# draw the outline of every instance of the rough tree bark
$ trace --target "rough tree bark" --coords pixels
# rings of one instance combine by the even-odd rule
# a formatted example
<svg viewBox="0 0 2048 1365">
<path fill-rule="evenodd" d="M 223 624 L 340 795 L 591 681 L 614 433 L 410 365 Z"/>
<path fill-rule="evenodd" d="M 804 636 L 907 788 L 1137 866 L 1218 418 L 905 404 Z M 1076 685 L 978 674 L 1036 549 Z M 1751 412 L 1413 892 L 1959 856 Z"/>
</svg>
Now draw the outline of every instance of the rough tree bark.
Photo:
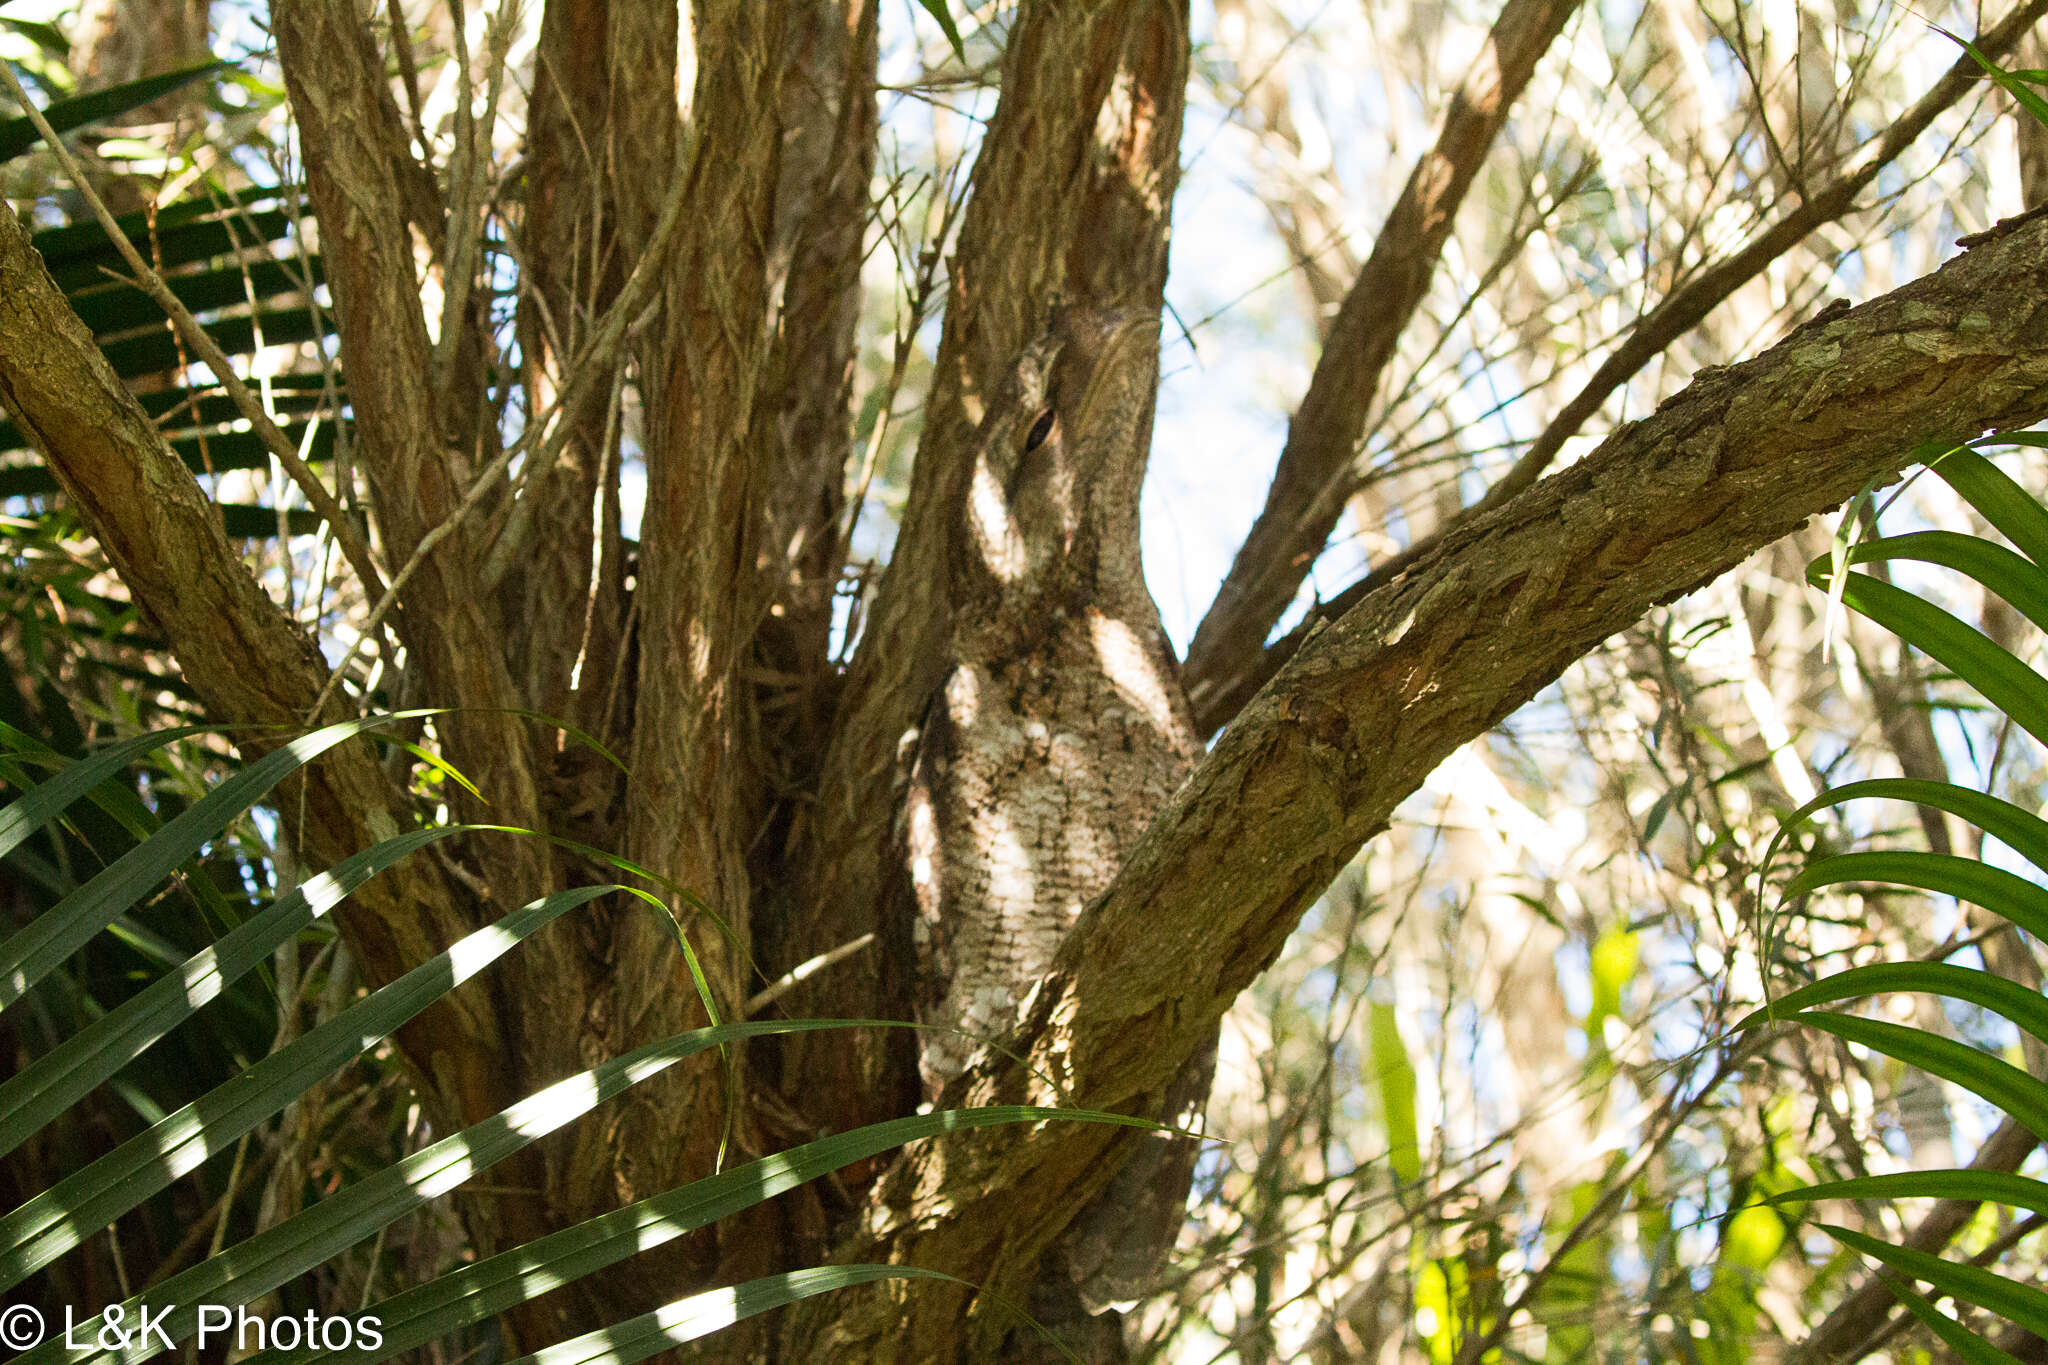
<svg viewBox="0 0 2048 1365">
<path fill-rule="evenodd" d="M 962 667 L 988 682 L 1017 664 L 977 633 L 1005 605 L 954 569 L 990 436 L 1034 431 L 1002 398 L 1062 304 L 1147 320 L 1101 346 L 1141 339 L 1138 390 L 1121 403 L 1116 506 L 1131 517 L 1144 458 L 1189 49 L 1185 0 L 1024 0 L 1011 31 L 950 274 L 944 332 L 900 536 L 856 653 L 842 673 L 829 658 L 830 581 L 838 573 L 861 233 L 876 139 L 873 0 L 707 0 L 690 14 L 638 0 L 549 0 L 543 22 L 520 239 L 523 388 L 538 405 L 563 397 L 563 441 L 427 554 L 395 617 L 410 700 L 468 708 L 438 730 L 451 760 L 486 788 L 490 818 L 616 847 L 694 889 L 730 934 L 677 904 L 728 1015 L 764 980 L 868 933 L 874 945 L 778 1003 L 788 1014 L 913 1017 L 919 1005 L 914 894 L 898 819 L 917 792 L 944 809 L 957 865 L 985 858 L 972 792 L 915 780 L 904 743 Z M 974 1019 L 1008 1041 L 929 1068 L 945 1102 L 1060 1101 L 1153 1116 L 1314 897 L 1442 758 L 1501 719 L 1599 642 L 1937 442 L 2048 416 L 2048 223 L 2001 233 L 1926 280 L 1808 328 L 1747 363 L 1715 371 L 1581 461 L 1463 525 L 1298 646 L 1201 758 L 1122 527 L 1082 609 L 1129 624 L 1162 719 L 1132 751 L 1144 800 L 1090 808 L 1119 822 L 1078 901 L 1029 907 L 1053 930 L 1014 1011 Z M 1107 1183 L 1166 1139 L 1054 1124 L 937 1142 L 590 1285 L 516 1322 L 529 1347 L 712 1283 L 837 1255 L 934 1267 L 984 1287 L 886 1285 L 811 1303 L 783 1324 L 712 1345 L 730 1359 L 925 1361 L 1013 1359 L 1027 1346 L 996 1301 L 1035 1302 L 1071 1279 L 1064 1250 Z M 466 305 L 483 209 L 450 167 L 423 166 L 355 0 L 274 0 L 272 16 L 313 191 L 380 550 L 394 568 L 451 518 L 494 454 L 489 331 Z M 316 648 L 249 576 L 197 486 L 99 356 L 10 216 L 0 217 L 0 402 L 30 436 L 211 709 L 226 722 L 306 723 L 325 677 Z M 745 1154 L 905 1111 L 920 1099 L 920 1058 L 894 1034 L 817 1036 L 720 1063 L 681 1069 L 513 1173 L 534 1195 L 474 1197 L 462 1211 L 483 1246 L 532 1235 L 703 1172 L 728 1134 Z M 475 1119 L 595 1059 L 703 1017 L 659 926 L 625 909 L 551 932 L 401 1037 L 412 1070 L 444 1122 Z M 1211 627 L 1213 679 L 1242 674 L 1340 506 L 1327 492 L 1359 436 L 1393 335 L 1347 303 L 1329 353 L 1361 368 L 1295 416 L 1272 535 L 1244 555 Z M 1489 73 L 1466 90 L 1353 289 L 1412 309 L 1474 167 L 1571 4 L 1506 0 Z M 504 907 L 593 872 L 528 842 L 497 839 L 399 869 L 361 892 L 341 922 L 369 977 L 383 981 Z M 304 838 L 312 861 L 330 861 L 414 819 L 405 794 L 362 750 L 343 747 L 309 775 Z M 614 375 L 639 395 L 650 487 L 636 560 L 619 537 Z M 1061 629 L 1043 654 L 1056 693 L 1099 697 L 1116 674 L 1102 634 Z M 519 707 L 577 720 L 628 756 L 626 778 L 583 760 Z M 1013 462 L 1001 492 L 1072 512 L 1075 471 L 1041 486 Z M 676 105 L 674 51 L 687 30 L 696 55 L 688 117 Z M 420 304 L 423 274 L 457 296 L 436 324 Z M 1068 392 L 1045 406 L 1085 431 L 1094 409 Z M 1110 1330 L 1087 1336 L 1093 1358 L 1118 1357 Z M 1980 40 L 1996 56 L 2019 32 L 2015 22 Z"/>
</svg>

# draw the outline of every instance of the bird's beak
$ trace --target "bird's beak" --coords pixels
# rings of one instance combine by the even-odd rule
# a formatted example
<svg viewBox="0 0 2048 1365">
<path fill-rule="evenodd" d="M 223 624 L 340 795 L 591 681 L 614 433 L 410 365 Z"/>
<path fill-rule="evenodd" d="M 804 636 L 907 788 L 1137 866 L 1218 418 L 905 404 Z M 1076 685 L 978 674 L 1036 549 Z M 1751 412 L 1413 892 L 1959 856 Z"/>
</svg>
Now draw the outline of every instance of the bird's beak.
<svg viewBox="0 0 2048 1365">
<path fill-rule="evenodd" d="M 1075 413 L 1075 435 L 1093 431 L 1110 393 L 1126 387 L 1118 381 L 1135 367 L 1156 363 L 1154 356 L 1159 321 L 1157 315 L 1136 310 L 1120 310 L 1074 320 L 1074 340 L 1088 360 L 1086 385 Z"/>
</svg>

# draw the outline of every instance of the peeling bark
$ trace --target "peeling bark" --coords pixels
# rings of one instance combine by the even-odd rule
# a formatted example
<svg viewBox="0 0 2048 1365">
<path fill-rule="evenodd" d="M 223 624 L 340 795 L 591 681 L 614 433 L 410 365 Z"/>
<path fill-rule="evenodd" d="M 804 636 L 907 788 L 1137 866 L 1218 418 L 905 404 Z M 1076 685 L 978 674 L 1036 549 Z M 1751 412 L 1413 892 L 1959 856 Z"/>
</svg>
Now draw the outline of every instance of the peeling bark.
<svg viewBox="0 0 2048 1365">
<path fill-rule="evenodd" d="M 613 302 L 626 273 L 619 252 L 615 184 L 617 168 L 604 141 L 616 59 L 608 41 L 611 0 L 553 0 L 543 14 L 527 131 L 526 208 L 519 320 L 529 413 L 544 412 L 564 395 L 563 373 L 588 335 L 590 321 Z M 609 589 L 616 572 L 599 578 L 599 600 L 592 601 L 599 498 L 616 485 L 618 441 L 608 418 L 611 384 L 594 385 L 578 411 L 563 415 L 570 432 L 552 466 L 523 475 L 522 569 L 504 593 L 503 615 L 525 626 L 504 636 L 509 663 L 527 706 L 590 727 L 602 724 L 603 688 L 586 689 L 571 707 L 572 680 L 587 646 L 595 645 L 591 676 L 611 680 L 623 605 Z"/>
<path fill-rule="evenodd" d="M 778 102 L 786 8 L 750 0 L 723 0 L 694 7 L 695 41 L 718 59 L 700 63 L 693 109 L 694 156 L 686 170 L 690 211 L 663 306 L 662 371 L 644 374 L 650 425 L 637 604 L 639 650 L 627 833 L 627 855 L 671 877 L 701 899 L 672 905 L 697 953 L 721 1017 L 736 1016 L 754 983 L 746 853 L 765 807 L 752 699 L 740 672 L 762 603 L 752 559 L 766 477 L 749 425 L 769 354 L 768 261 L 782 138 L 776 118 L 761 116 Z M 616 1198 L 639 1198 L 714 1170 L 724 1143 L 759 1151 L 755 1120 L 730 1102 L 745 1089 L 743 1053 L 677 1068 L 604 1134 L 607 1161 L 578 1175 L 609 1180 Z M 606 1043 L 611 1053 L 706 1020 L 688 972 L 664 924 L 630 911 L 615 920 L 608 949 Z M 690 1248 L 690 1272 L 766 1267 L 776 1250 L 741 1227 L 720 1229 L 728 1259 L 699 1239 Z"/>
<path fill-rule="evenodd" d="M 779 324 L 753 427 L 770 475 L 762 509 L 763 535 L 756 557 L 768 613 L 762 624 L 763 663 L 801 693 L 816 690 L 829 672 L 828 640 L 851 427 L 850 399 L 861 295 L 860 276 L 879 121 L 875 97 L 878 16 L 875 0 L 808 0 L 795 6 L 785 44 L 782 114 L 785 136 L 768 273 Z M 777 697 L 776 709 L 795 711 L 794 724 L 810 733 L 776 744 L 777 756 L 798 760 L 821 740 L 819 706 L 803 697 Z"/>
<path fill-rule="evenodd" d="M 466 491 L 455 440 L 465 414 L 477 411 L 479 376 L 468 376 L 462 392 L 436 392 L 401 179 L 403 141 L 375 45 L 351 0 L 279 0 L 272 10 L 280 56 L 297 118 L 331 286 L 362 466 L 368 475 L 386 553 L 402 564 L 429 532 L 449 521 Z M 541 824 L 532 727 L 507 713 L 520 703 L 503 660 L 504 626 L 477 588 L 472 527 L 462 527 L 430 554 L 407 590 L 396 624 L 421 696 L 460 700 L 466 711 L 447 718 L 450 759 L 477 783 L 496 821 L 536 828 Z M 494 848 L 493 892 L 509 907 L 552 888 L 547 862 L 530 841 Z"/>
<path fill-rule="evenodd" d="M 786 133 L 769 270 L 778 325 L 753 418 L 754 457 L 769 472 L 754 560 L 762 611 L 749 662 L 772 808 L 753 857 L 753 881 L 762 898 L 753 908 L 760 960 L 777 975 L 832 946 L 807 943 L 796 934 L 793 860 L 808 820 L 841 682 L 830 651 L 834 594 L 842 565 L 846 470 L 852 439 L 851 398 L 862 290 L 860 274 L 869 216 L 879 117 L 875 94 L 879 14 L 875 0 L 805 0 L 794 7 L 786 39 L 782 115 Z M 807 1135 L 799 1124 L 787 1136 Z"/>
</svg>

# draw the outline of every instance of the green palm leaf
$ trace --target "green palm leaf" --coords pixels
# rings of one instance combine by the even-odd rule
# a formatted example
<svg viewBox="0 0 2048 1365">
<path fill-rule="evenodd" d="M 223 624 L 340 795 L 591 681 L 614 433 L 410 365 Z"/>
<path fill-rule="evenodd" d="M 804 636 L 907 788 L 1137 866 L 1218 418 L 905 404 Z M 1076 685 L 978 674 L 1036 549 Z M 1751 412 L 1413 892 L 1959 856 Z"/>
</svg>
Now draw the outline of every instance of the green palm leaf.
<svg viewBox="0 0 2048 1365">
<path fill-rule="evenodd" d="M 1885 1198 L 1967 1199 L 1998 1203 L 2048 1215 L 2048 1183 L 2005 1172 L 1956 1168 L 1939 1170 L 1904 1172 L 1819 1183 L 1768 1196 L 1766 1202 L 1802 1202 L 1830 1198 L 1858 1199 Z"/>
<path fill-rule="evenodd" d="M 815 1268 L 757 1278 L 734 1288 L 706 1291 L 674 1302 L 623 1323 L 595 1331 L 520 1358 L 511 1365 L 633 1365 L 661 1351 L 710 1334 L 736 1322 L 830 1290 L 890 1279 L 933 1279 L 960 1282 L 953 1276 L 913 1267 L 878 1265 L 846 1265 Z"/>
<path fill-rule="evenodd" d="M 1971 684 L 1993 705 L 2041 742 L 2048 745 L 2048 683 L 2005 649 L 1948 612 L 1904 590 L 1864 574 L 1843 574 L 1842 599 L 1847 605 L 1888 628 Z M 1816 563 L 1807 576 L 1820 587 L 1830 582 L 1824 564 Z"/>
<path fill-rule="evenodd" d="M 1927 1299 L 1912 1289 L 1897 1276 L 1886 1275 L 1881 1278 L 1887 1289 L 1935 1335 L 1953 1350 L 1968 1365 L 2024 1365 L 2016 1357 L 1969 1331 L 1959 1323 L 1943 1314 Z"/>
<path fill-rule="evenodd" d="M 1953 1263 L 1921 1251 L 1893 1246 L 1850 1229 L 1822 1223 L 1821 1227 L 1839 1241 L 1903 1273 L 1926 1282 L 1953 1297 L 1991 1311 L 2037 1335 L 2048 1336 L 2048 1294 L 1980 1267 Z"/>
<path fill-rule="evenodd" d="M 1889 992 L 1906 991 L 1935 994 L 1972 1003 L 2003 1017 L 2030 1034 L 2048 1043 L 2048 1002 L 2037 992 L 1994 974 L 1945 963 L 1911 962 L 1875 964 L 1847 970 L 1789 993 L 1737 1022 L 1738 1031 L 1770 1019 L 1787 1019 L 1812 1006 Z"/>
<path fill-rule="evenodd" d="M 1956 1083 L 2002 1110 L 2038 1136 L 2048 1132 L 2048 1087 L 2021 1069 L 1965 1043 L 1914 1028 L 1859 1016 L 1802 1010 L 1788 1017 Z"/>
<path fill-rule="evenodd" d="M 1910 559 L 1955 569 L 2002 598 L 2039 626 L 2048 623 L 2048 511 L 1974 449 L 1959 448 L 1934 461 L 1932 468 L 2018 548 L 2020 554 L 1978 538 L 1934 531 L 1877 539 L 1808 566 L 1809 581 L 1836 588 L 1842 600 L 1946 666 L 2028 733 L 2048 743 L 2048 682 L 1983 634 L 1946 611 L 1871 575 L 1844 571 L 1847 564 Z M 2039 992 L 1992 974 L 1944 962 L 1876 964 L 1850 969 L 1793 991 L 1740 1020 L 1738 1030 L 1772 1019 L 1796 1020 L 1960 1085 L 2039 1135 L 2048 1134 L 2048 1086 L 2024 1070 L 1958 1040 L 1883 1021 L 1813 1008 L 1895 990 L 1932 993 L 1980 1006 L 2048 1042 L 2048 1005 Z M 1787 900 L 1836 884 L 1883 883 L 1946 895 L 1984 907 L 2037 937 L 2048 937 L 2048 892 L 2032 880 L 1972 859 L 1903 850 L 1854 852 L 1817 858 L 1783 888 Z M 1848 785 L 1805 803 L 1786 821 L 1772 847 L 1815 811 L 1865 797 L 1905 800 L 1959 816 L 2000 841 L 2038 870 L 2048 873 L 2048 822 L 2009 803 L 1947 783 L 1878 778 Z M 1962 1265 L 1825 1224 L 1835 1238 L 1887 1266 L 2038 1333 L 2048 1332 L 2048 1295 L 1980 1267 Z M 1931 1198 L 1991 1201 L 2048 1215 L 2048 1184 L 2004 1172 L 1937 1170 L 1833 1181 L 1774 1193 L 1770 1203 L 1835 1198 Z M 1886 1285 L 1930 1331 L 1972 1365 L 2011 1365 L 2013 1357 L 1940 1312 L 1927 1299 L 1887 1274 Z M 2025 434 L 2011 442 L 2048 448 L 2048 438 Z M 2034 106 L 2040 99 L 2022 84 L 2008 86 Z"/>
<path fill-rule="evenodd" d="M 670 1036 L 568 1078 L 327 1198 L 280 1224 L 162 1283 L 150 1294 L 150 1302 L 175 1304 L 163 1321 L 174 1343 L 193 1333 L 200 1304 L 242 1305 L 320 1264 L 639 1083 L 704 1050 L 752 1038 L 859 1025 L 839 1020 L 770 1020 L 727 1024 Z M 131 1341 L 74 1358 L 74 1365 L 133 1365 L 151 1357 L 157 1346 Z M 1060 1118 L 1152 1128 L 1157 1126 L 1128 1116 L 1064 1109 Z M 17 1358 L 25 1365 L 43 1365 L 63 1357 L 62 1340 L 52 1340 Z M 96 1337 L 105 1313 L 77 1327 L 78 1338 Z M 131 1320 L 143 1301 L 139 1296 L 120 1305 L 121 1317 Z"/>
<path fill-rule="evenodd" d="M 1852 548 L 1847 558 L 1850 565 L 1904 559 L 1956 569 L 2005 600 L 2038 626 L 2048 629 L 2048 575 L 2035 563 L 2012 550 L 1980 538 L 1947 531 L 1930 530 L 1862 542 Z"/>
<path fill-rule="evenodd" d="M 308 296 L 326 282 L 318 256 L 300 256 L 290 240 L 294 225 L 285 188 L 223 191 L 116 220 L 123 233 L 144 246 L 173 293 L 201 320 L 202 327 L 230 358 L 251 357 L 261 347 L 315 342 L 331 332 L 331 320 Z M 120 377 L 154 382 L 190 363 L 158 306 L 126 279 L 126 266 L 99 223 L 87 222 L 37 233 L 33 244 Z M 256 433 L 245 430 L 233 405 L 204 383 L 145 393 L 142 400 L 174 449 L 196 474 L 270 466 L 270 452 Z M 331 458 L 345 396 L 325 375 L 276 376 L 263 385 L 274 415 L 295 446 L 306 437 L 307 425 L 291 416 L 320 418 L 305 456 L 315 465 Z M 11 422 L 0 420 L 0 452 L 20 451 L 23 455 L 0 469 L 0 497 L 59 497 L 58 484 Z M 275 537 L 281 524 L 276 508 L 223 507 L 229 535 L 251 539 Z M 321 523 L 304 509 L 290 509 L 281 520 L 288 534 L 315 533 Z M 16 538 L 23 532 L 0 526 L 0 535 Z"/>
<path fill-rule="evenodd" d="M 0 1218 L 0 1292 L 18 1284 L 243 1137 L 555 918 L 620 886 L 585 886 L 546 896 L 452 946 Z M 366 1178 L 153 1288 L 150 1307 L 172 1306 L 164 1327 L 179 1341 L 196 1331 L 201 1305 L 247 1305 L 626 1090 L 692 1056 L 753 1038 L 831 1028 L 891 1025 L 876 1021 L 799 1020 L 734 1023 L 679 1034 L 589 1068 Z M 832 1136 L 739 1166 L 458 1270 L 375 1306 L 389 1328 L 380 1354 L 345 1351 L 353 1360 L 381 1359 L 477 1323 L 513 1305 L 814 1179 L 920 1138 L 1002 1124 L 1068 1119 L 1157 1129 L 1157 1124 L 1112 1114 L 1012 1106 L 916 1116 Z M 308 880 L 0 1085 L 0 1145 L 14 1147 L 117 1072 L 375 874 L 435 841 L 474 827 L 423 829 L 392 837 Z M 155 884 L 300 766 L 335 744 L 400 716 L 383 716 L 329 727 L 286 743 L 191 804 L 0 948 L 19 991 L 33 986 L 81 940 L 117 919 Z M 554 1351 L 603 1348 L 635 1359 L 737 1319 L 837 1287 L 886 1276 L 925 1277 L 902 1268 L 839 1266 L 775 1276 L 698 1296 Z M 64 768 L 0 812 L 0 837 L 13 849 L 132 761 L 173 736 L 134 739 Z M 106 1349 L 97 1343 L 105 1313 L 73 1334 L 94 1344 L 87 1360 L 134 1362 L 157 1348 L 140 1338 Z M 19 1358 L 31 1362 L 58 1360 L 67 1350 L 60 1336 Z M 133 1323 L 140 1299 L 116 1306 Z"/>
<path fill-rule="evenodd" d="M 4 857 L 40 828 L 139 757 L 180 739 L 211 731 L 211 727 L 193 726 L 147 734 L 111 745 L 78 762 L 66 765 L 54 778 L 26 790 L 20 798 L 0 810 L 0 857 Z M 23 755 L 46 756 L 51 752 L 38 740 L 0 722 L 0 736 L 15 752 L 6 756 L 9 762 Z"/>
<path fill-rule="evenodd" d="M 61 133 L 118 116 L 138 108 L 203 77 L 230 69 L 230 63 L 212 60 L 181 69 L 112 86 L 90 93 L 51 103 L 41 112 L 54 131 Z M 27 116 L 0 120 L 0 162 L 14 159 L 35 145 L 41 136 Z"/>
<path fill-rule="evenodd" d="M 2048 513 L 2032 495 L 1975 450 L 1964 447 L 1946 455 L 1930 467 L 1940 477 L 2035 564 L 2048 566 Z M 1999 444 L 2048 447 L 2037 434 L 2011 433 L 1996 438 Z"/>
<path fill-rule="evenodd" d="M 153 886 L 298 768 L 336 744 L 400 718 L 394 715 L 336 724 L 284 744 L 219 785 L 201 801 L 166 824 L 163 829 L 4 942 L 0 942 L 0 1010 L 11 1005 L 39 980 L 150 890 Z"/>
<path fill-rule="evenodd" d="M 239 1077 L 172 1115 L 0 1218 L 0 1290 L 11 1287 L 234 1142 L 343 1065 L 369 1049 L 495 959 L 562 914 L 618 887 L 594 886 L 555 893 L 507 915 L 252 1066 Z"/>
<path fill-rule="evenodd" d="M 311 879 L 127 1001 L 68 1038 L 25 1069 L 0 1084 L 0 1155 L 6 1154 L 214 998 L 229 984 L 260 965 L 279 947 L 368 880 L 423 846 L 464 830 L 453 825 L 395 836 Z"/>
<path fill-rule="evenodd" d="M 379 1319 L 385 1343 L 377 1349 L 318 1353 L 268 1351 L 248 1359 L 247 1365 L 337 1365 L 340 1361 L 369 1365 L 484 1320 L 519 1303 L 700 1228 L 822 1176 L 925 1137 L 1004 1124 L 1079 1118 L 1089 1121 L 1135 1123 L 1116 1116 L 1021 1106 L 1003 1106 L 934 1113 L 889 1121 L 820 1139 L 725 1171 L 612 1212 L 455 1271 L 373 1305 L 365 1312 Z"/>
<path fill-rule="evenodd" d="M 1962 818 L 2008 846 L 2036 868 L 2048 873 L 2048 821 L 1999 798 L 1952 783 L 1906 778 L 1880 778 L 1852 782 L 1823 793 L 1799 807 L 1785 819 L 1784 828 L 1773 842 L 1773 852 L 1787 832 L 1820 810 L 1841 805 L 1853 800 L 1872 798 L 1895 799 L 1937 809 Z"/>
<path fill-rule="evenodd" d="M 2048 938 L 2048 890 L 2011 872 L 1969 858 L 1907 850 L 1853 851 L 1816 860 L 1787 884 L 1784 894 L 1792 898 L 1831 885 L 1850 883 L 1889 883 L 1947 895 L 1991 910 L 2028 931 Z"/>
</svg>

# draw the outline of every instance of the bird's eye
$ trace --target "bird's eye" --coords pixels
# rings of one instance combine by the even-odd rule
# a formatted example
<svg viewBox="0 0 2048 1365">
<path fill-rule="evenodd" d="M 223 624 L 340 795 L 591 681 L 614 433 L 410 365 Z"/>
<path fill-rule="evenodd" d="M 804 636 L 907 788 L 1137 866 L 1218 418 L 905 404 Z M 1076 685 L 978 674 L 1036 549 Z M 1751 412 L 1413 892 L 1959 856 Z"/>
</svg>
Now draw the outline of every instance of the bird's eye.
<svg viewBox="0 0 2048 1365">
<path fill-rule="evenodd" d="M 1055 422 L 1055 411 L 1048 406 L 1037 418 L 1027 434 L 1024 445 L 1024 454 L 1034 451 L 1048 439 Z"/>
</svg>

